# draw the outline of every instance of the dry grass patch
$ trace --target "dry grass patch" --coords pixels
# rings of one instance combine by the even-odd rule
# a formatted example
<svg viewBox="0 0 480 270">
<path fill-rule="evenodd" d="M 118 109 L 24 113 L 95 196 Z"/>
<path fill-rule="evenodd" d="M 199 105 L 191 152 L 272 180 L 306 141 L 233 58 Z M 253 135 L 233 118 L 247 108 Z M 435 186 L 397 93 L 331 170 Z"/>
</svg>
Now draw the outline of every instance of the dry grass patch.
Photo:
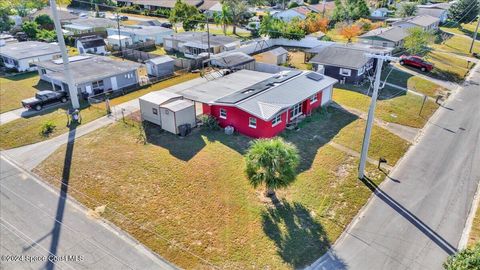
<svg viewBox="0 0 480 270">
<path fill-rule="evenodd" d="M 480 206 L 478 206 L 475 215 L 472 226 L 471 231 L 469 235 L 468 244 L 469 246 L 473 246 L 477 243 L 480 242 Z"/>
<path fill-rule="evenodd" d="M 207 261 L 221 268 L 236 269 L 290 269 L 305 266 L 321 256 L 338 237 L 372 193 L 356 176 L 357 159 L 335 149 L 316 139 L 305 139 L 299 131 L 287 134 L 286 139 L 299 147 L 302 158 L 298 179 L 289 189 L 278 192 L 282 205 L 277 208 L 259 198 L 260 190 L 254 190 L 249 184 L 243 173 L 244 167 L 243 156 L 251 139 L 243 136 L 228 136 L 223 133 L 197 129 L 188 137 L 182 139 L 159 130 L 156 126 L 146 124 L 147 146 L 137 142 L 139 128 L 121 123 L 117 123 L 96 131 L 79 139 L 75 143 L 69 182 L 69 194 L 91 209 L 107 204 L 103 217 L 112 221 L 168 260 L 184 268 L 193 269 L 209 268 Z M 62 147 L 34 170 L 54 186 L 59 186 L 66 147 Z M 370 165 L 369 174 L 378 184 L 384 177 Z M 351 122 L 348 118 L 341 124 L 333 123 L 338 119 L 331 116 L 323 121 L 340 127 Z M 180 246 L 207 260 L 203 261 L 181 250 Z"/>
<path fill-rule="evenodd" d="M 451 53 L 446 53 L 433 51 L 428 53 L 425 59 L 430 62 L 434 63 L 434 69 L 430 72 L 435 76 L 447 80 L 456 81 L 458 82 L 463 80 L 469 71 L 475 64 L 459 57 L 458 57 Z"/>
<path fill-rule="evenodd" d="M 308 70 L 312 70 L 312 65 L 304 62 L 305 60 L 305 53 L 301 51 L 290 51 L 288 53 L 288 57 L 289 59 L 288 63 L 295 68 L 299 69 Z"/>
<path fill-rule="evenodd" d="M 21 100 L 32 97 L 39 90 L 44 90 L 51 89 L 51 84 L 39 80 L 38 72 L 31 72 L 12 76 L 4 77 L 0 78 L 0 114 L 12 110 L 17 109 L 21 107 Z"/>
</svg>

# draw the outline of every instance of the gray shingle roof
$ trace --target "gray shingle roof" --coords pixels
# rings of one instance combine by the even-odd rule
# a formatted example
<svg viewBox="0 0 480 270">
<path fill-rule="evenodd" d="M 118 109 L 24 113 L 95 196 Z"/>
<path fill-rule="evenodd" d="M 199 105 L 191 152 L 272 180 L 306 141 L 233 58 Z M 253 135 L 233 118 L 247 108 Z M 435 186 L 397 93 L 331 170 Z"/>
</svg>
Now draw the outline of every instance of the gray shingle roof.
<svg viewBox="0 0 480 270">
<path fill-rule="evenodd" d="M 81 83 L 94 81 L 136 70 L 142 65 L 138 63 L 126 60 L 121 61 L 119 60 L 115 60 L 110 57 L 94 55 L 81 55 L 79 56 L 74 56 L 69 58 L 69 67 L 74 78 L 75 83 Z M 52 61 L 46 61 L 38 62 L 37 66 L 45 68 L 52 71 L 45 76 L 64 82 L 67 80 L 64 73 L 63 63 L 60 59 Z"/>
<path fill-rule="evenodd" d="M 347 47 L 345 46 L 342 47 L 338 46 L 329 46 L 321 49 L 309 62 L 318 64 L 356 69 L 363 67 L 370 59 L 365 55 L 367 51 Z"/>
<path fill-rule="evenodd" d="M 418 16 L 413 17 L 403 20 L 393 23 L 393 25 L 399 24 L 403 22 L 408 22 L 422 27 L 426 27 L 438 22 L 439 22 L 439 18 L 428 15 L 420 15 Z"/>
<path fill-rule="evenodd" d="M 408 36 L 408 32 L 405 30 L 399 27 L 388 27 L 384 28 L 380 28 L 372 30 L 360 36 L 360 38 L 378 37 L 387 40 L 395 42 L 401 41 L 402 40 Z"/>
<path fill-rule="evenodd" d="M 88 18 L 83 18 L 72 20 L 71 19 L 71 24 L 85 26 L 96 28 L 100 28 L 103 27 L 105 28 L 110 27 L 114 27 L 116 26 L 116 22 L 112 20 L 105 18 L 94 18 L 90 17 Z"/>
<path fill-rule="evenodd" d="M 0 55 L 2 55 L 19 60 L 22 59 L 41 56 L 43 55 L 56 54 L 60 54 L 60 48 L 57 44 L 53 44 L 35 41 L 25 41 L 27 42 L 8 43 L 4 46 L 0 48 Z"/>
<path fill-rule="evenodd" d="M 446 10 L 435 8 L 418 8 L 417 10 L 417 14 L 420 15 L 429 15 L 434 17 L 439 18 L 444 14 L 446 13 Z"/>
</svg>

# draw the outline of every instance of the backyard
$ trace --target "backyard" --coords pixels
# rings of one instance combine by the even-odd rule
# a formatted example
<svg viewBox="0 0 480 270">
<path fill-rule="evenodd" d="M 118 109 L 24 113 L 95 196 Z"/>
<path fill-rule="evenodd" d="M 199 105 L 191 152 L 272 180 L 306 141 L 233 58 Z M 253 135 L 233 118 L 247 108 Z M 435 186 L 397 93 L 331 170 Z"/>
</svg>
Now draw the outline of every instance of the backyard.
<svg viewBox="0 0 480 270">
<path fill-rule="evenodd" d="M 245 178 L 243 156 L 251 139 L 240 135 L 227 136 L 223 132 L 198 128 L 184 140 L 165 132 L 152 125 L 145 124 L 146 144 L 142 143 L 138 124 L 133 120 L 113 124 L 76 140 L 70 169 L 69 194 L 91 209 L 106 205 L 105 211 L 101 215 L 125 230 L 153 250 L 182 268 L 208 268 L 214 265 L 220 268 L 241 269 L 251 268 L 268 269 L 280 269 L 299 268 L 310 264 L 323 254 L 338 237 L 372 193 L 356 176 L 357 159 L 327 143 L 332 140 L 358 149 L 363 123 L 355 116 L 337 109 L 329 109 L 329 112 L 316 113 L 296 131 L 284 132 L 281 136 L 296 145 L 301 155 L 298 179 L 291 187 L 277 192 L 281 205 L 273 205 L 264 195 L 262 189 L 254 190 Z M 393 160 L 400 158 L 408 147 L 408 143 L 384 130 L 375 126 L 371 155 L 387 155 Z M 34 170 L 57 188 L 62 175 L 66 148 L 62 147 Z M 377 185 L 385 177 L 373 165 L 368 165 L 368 174 Z M 110 158 L 104 158 L 106 152 Z"/>
<path fill-rule="evenodd" d="M 37 72 L 33 72 L 29 73 L 25 73 L 12 76 L 4 77 L 0 77 L 0 114 L 12 110 L 17 109 L 21 107 L 21 100 L 28 98 L 33 97 L 38 90 L 43 90 L 52 89 L 51 84 L 47 83 L 43 81 L 39 81 L 39 77 Z"/>
</svg>

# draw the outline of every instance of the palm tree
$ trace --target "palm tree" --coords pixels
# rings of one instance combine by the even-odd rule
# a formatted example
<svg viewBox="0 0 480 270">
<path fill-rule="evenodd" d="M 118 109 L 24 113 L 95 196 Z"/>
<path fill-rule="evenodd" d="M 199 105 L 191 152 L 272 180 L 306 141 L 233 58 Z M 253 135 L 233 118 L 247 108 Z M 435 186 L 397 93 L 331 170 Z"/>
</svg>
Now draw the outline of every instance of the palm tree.
<svg viewBox="0 0 480 270">
<path fill-rule="evenodd" d="M 274 138 L 272 139 L 259 139 L 254 141 L 248 151 L 245 157 L 246 163 L 246 174 L 252 186 L 256 188 L 260 185 L 264 184 L 266 188 L 266 196 L 274 197 L 276 188 L 284 188 L 290 185 L 296 178 L 296 169 L 299 163 L 299 157 L 297 148 L 293 145 L 280 138 Z"/>
<path fill-rule="evenodd" d="M 231 11 L 230 10 L 228 6 L 224 5 L 222 5 L 222 9 L 221 12 L 218 12 L 214 13 L 214 20 L 217 25 L 222 25 L 222 28 L 224 35 L 227 35 L 227 26 L 232 23 L 233 20 Z"/>
</svg>

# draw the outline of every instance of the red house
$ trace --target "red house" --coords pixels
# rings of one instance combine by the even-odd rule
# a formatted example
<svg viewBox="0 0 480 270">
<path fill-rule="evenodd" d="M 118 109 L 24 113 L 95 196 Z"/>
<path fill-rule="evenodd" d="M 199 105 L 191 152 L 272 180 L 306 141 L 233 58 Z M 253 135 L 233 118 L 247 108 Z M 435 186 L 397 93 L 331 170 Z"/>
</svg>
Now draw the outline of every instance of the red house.
<svg viewBox="0 0 480 270">
<path fill-rule="evenodd" d="M 295 70 L 287 71 L 277 74 L 272 74 L 247 70 L 241 70 L 231 74 L 211 80 L 200 78 L 168 88 L 166 91 L 174 92 L 184 97 L 195 102 L 197 114 L 206 114 L 214 116 L 222 127 L 231 126 L 241 133 L 254 138 L 266 138 L 275 136 L 285 128 L 288 124 L 297 120 L 301 117 L 310 115 L 313 109 L 327 104 L 331 101 L 333 86 L 338 80 L 315 72 Z"/>
</svg>

